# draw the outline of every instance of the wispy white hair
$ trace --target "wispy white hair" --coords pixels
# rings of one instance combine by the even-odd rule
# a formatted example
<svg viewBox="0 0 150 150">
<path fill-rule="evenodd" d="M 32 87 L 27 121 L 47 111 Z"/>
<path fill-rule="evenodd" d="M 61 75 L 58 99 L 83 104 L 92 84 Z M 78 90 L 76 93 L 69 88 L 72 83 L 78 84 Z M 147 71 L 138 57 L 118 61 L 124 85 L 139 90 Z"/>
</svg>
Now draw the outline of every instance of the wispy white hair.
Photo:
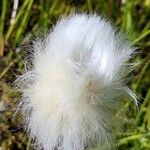
<svg viewBox="0 0 150 150">
<path fill-rule="evenodd" d="M 128 61 L 131 57 L 134 51 L 130 43 L 125 40 L 122 34 L 116 31 L 108 21 L 96 15 L 75 14 L 59 21 L 48 36 L 43 40 L 38 40 L 33 43 L 34 52 L 32 62 L 33 65 L 18 79 L 21 83 L 20 90 L 23 94 L 22 99 L 23 106 L 22 104 L 21 110 L 24 115 L 26 122 L 26 127 L 32 137 L 34 137 L 39 147 L 45 150 L 52 150 L 56 149 L 63 150 L 83 150 L 95 144 L 99 145 L 100 149 L 112 149 L 114 142 L 115 133 L 119 127 L 120 123 L 119 115 L 121 101 L 123 96 L 129 96 L 136 99 L 134 94 L 126 87 L 125 82 L 131 66 Z"/>
</svg>

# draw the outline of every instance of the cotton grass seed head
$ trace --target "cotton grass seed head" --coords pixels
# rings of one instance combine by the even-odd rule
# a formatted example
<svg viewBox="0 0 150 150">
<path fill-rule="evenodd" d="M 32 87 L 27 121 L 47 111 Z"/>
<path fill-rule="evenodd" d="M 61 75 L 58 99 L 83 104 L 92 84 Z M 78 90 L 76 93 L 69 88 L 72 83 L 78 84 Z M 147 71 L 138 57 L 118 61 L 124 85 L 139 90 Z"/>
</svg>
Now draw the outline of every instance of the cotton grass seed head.
<svg viewBox="0 0 150 150">
<path fill-rule="evenodd" d="M 128 62 L 134 52 L 134 48 L 125 40 L 122 34 L 116 31 L 109 22 L 99 16 L 82 14 L 75 14 L 59 21 L 58 22 L 44 40 L 38 40 L 33 43 L 34 52 L 32 60 L 32 66 L 18 79 L 20 84 L 19 88 L 22 93 L 22 105 L 20 109 L 21 110 L 26 122 L 25 126 L 27 130 L 35 140 L 39 148 L 46 150 L 83 150 L 95 144 L 99 146 L 100 149 L 113 149 L 115 142 L 115 134 L 118 130 L 120 126 L 120 118 L 119 113 L 122 102 L 122 97 L 126 96 L 130 97 L 136 101 L 135 95 L 125 85 L 128 74 L 133 66 Z"/>
</svg>

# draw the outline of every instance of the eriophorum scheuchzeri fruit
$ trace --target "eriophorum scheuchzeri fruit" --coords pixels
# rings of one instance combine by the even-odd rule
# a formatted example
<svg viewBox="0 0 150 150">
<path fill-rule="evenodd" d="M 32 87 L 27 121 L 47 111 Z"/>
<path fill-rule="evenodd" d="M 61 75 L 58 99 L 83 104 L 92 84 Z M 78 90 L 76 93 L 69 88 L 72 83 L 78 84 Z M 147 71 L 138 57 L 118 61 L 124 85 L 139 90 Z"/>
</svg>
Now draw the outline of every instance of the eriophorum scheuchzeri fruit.
<svg viewBox="0 0 150 150">
<path fill-rule="evenodd" d="M 58 21 L 57 23 L 52 29 L 50 33 L 43 39 L 34 40 L 33 44 L 34 52 L 32 58 L 32 65 L 19 79 L 19 88 L 22 93 L 21 105 L 20 109 L 24 117 L 27 130 L 33 138 L 34 137 L 39 149 L 42 148 L 45 150 L 53 150 L 57 149 L 62 150 L 82 150 L 87 149 L 95 144 L 99 146 L 99 149 L 110 149 L 112 150 L 115 144 L 115 137 L 116 133 L 120 127 L 121 117 L 118 115 L 122 104 L 122 97 L 127 96 L 136 101 L 136 97 L 132 91 L 126 86 L 126 82 L 127 76 L 132 69 L 133 65 L 129 63 L 129 60 L 132 56 L 135 50 L 128 41 L 124 38 L 123 34 L 119 32 L 107 21 L 103 18 L 97 15 L 75 14 Z"/>
</svg>

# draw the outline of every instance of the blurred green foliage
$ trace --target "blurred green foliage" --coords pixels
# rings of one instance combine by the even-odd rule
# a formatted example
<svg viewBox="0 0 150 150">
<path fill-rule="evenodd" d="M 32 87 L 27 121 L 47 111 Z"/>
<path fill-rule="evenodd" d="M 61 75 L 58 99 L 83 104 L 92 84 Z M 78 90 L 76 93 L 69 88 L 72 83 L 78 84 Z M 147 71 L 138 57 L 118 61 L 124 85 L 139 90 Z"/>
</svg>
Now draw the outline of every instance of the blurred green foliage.
<svg viewBox="0 0 150 150">
<path fill-rule="evenodd" d="M 129 84 L 131 87 L 137 94 L 139 98 L 139 105 L 137 110 L 134 105 L 129 102 L 125 104 L 124 108 L 126 112 L 127 120 L 124 127 L 124 134 L 118 135 L 117 146 L 119 150 L 150 150 L 150 39 L 150 0 L 19 0 L 19 4 L 17 9 L 17 13 L 12 23 L 11 15 L 13 11 L 13 7 L 15 0 L 1 0 L 0 3 L 0 150 L 13 150 L 22 149 L 31 150 L 33 146 L 31 141 L 23 130 L 23 126 L 21 116 L 14 118 L 12 114 L 17 110 L 16 105 L 19 95 L 12 86 L 12 84 L 18 75 L 22 73 L 25 65 L 23 61 L 28 52 L 25 51 L 24 46 L 29 44 L 29 41 L 25 37 L 32 39 L 37 36 L 42 36 L 57 20 L 63 16 L 76 12 L 96 13 L 102 15 L 111 20 L 114 25 L 118 27 L 123 31 L 125 31 L 131 41 L 137 48 L 137 54 L 135 58 L 136 62 L 140 63 L 131 76 L 132 78 Z M 23 45 L 21 49 L 20 51 L 19 45 Z"/>
</svg>

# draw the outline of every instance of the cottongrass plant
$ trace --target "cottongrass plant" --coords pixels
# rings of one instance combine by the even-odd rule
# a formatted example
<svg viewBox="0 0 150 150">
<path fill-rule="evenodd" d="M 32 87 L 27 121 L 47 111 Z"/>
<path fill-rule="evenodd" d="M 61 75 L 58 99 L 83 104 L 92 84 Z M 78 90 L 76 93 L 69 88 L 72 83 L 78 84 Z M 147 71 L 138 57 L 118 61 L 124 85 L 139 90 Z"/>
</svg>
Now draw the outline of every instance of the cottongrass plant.
<svg viewBox="0 0 150 150">
<path fill-rule="evenodd" d="M 96 15 L 75 14 L 61 20 L 53 27 L 52 31 L 48 34 L 44 40 L 35 40 L 33 43 L 34 52 L 32 58 L 32 66 L 18 79 L 19 83 L 19 90 L 23 93 L 21 101 L 21 105 L 20 109 L 25 119 L 25 127 L 30 134 L 35 140 L 39 149 L 50 150 L 83 150 L 89 148 L 95 144 L 99 146 L 99 149 L 113 149 L 115 144 L 115 135 L 120 127 L 121 118 L 120 113 L 122 105 L 122 97 L 130 97 L 136 101 L 136 97 L 132 91 L 126 86 L 127 76 L 132 69 L 133 65 L 128 62 L 135 50 L 120 32 L 116 31 L 108 21 L 101 17 Z"/>
</svg>

